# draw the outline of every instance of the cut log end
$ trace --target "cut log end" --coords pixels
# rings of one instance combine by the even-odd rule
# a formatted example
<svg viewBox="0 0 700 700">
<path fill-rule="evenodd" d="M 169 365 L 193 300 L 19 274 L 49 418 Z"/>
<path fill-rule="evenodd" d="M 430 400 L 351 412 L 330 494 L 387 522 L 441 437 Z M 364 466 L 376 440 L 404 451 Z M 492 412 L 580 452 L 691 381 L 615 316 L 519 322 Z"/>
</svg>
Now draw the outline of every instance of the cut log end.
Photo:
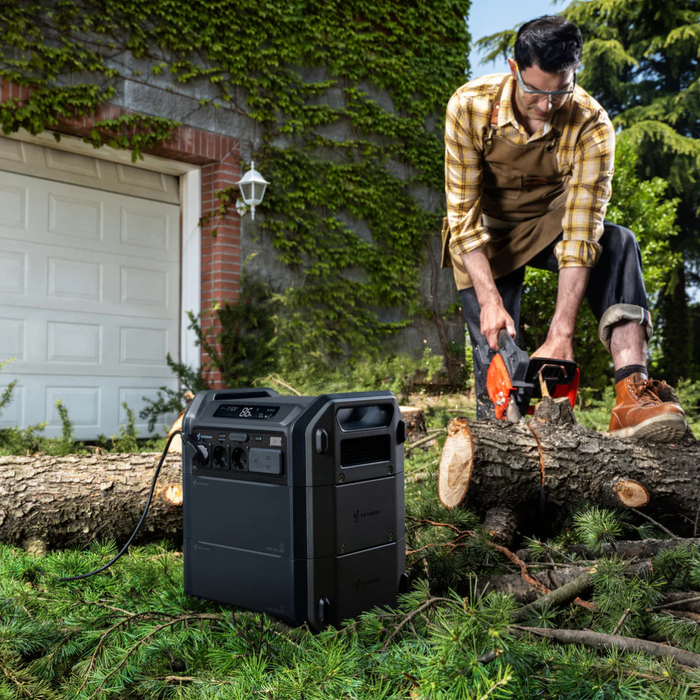
<svg viewBox="0 0 700 700">
<path fill-rule="evenodd" d="M 650 499 L 649 492 L 645 486 L 635 480 L 629 479 L 620 479 L 615 483 L 613 488 L 616 497 L 620 504 L 629 508 L 637 508 L 642 507 L 648 504 Z"/>
<path fill-rule="evenodd" d="M 179 484 L 172 483 L 167 485 L 163 488 L 162 495 L 165 501 L 171 505 L 176 506 L 182 506 L 183 500 L 183 493 L 182 486 Z"/>
<path fill-rule="evenodd" d="M 465 420 L 455 419 L 451 424 L 440 461 L 439 468 L 438 495 L 441 501 L 446 508 L 453 508 L 459 505 L 465 497 L 470 483 L 473 465 L 474 450 L 471 432 Z"/>
<path fill-rule="evenodd" d="M 554 398 L 544 397 L 540 403 L 535 407 L 534 414 L 534 418 L 544 422 L 565 425 L 575 425 L 576 421 L 568 398 L 564 397 Z"/>
</svg>

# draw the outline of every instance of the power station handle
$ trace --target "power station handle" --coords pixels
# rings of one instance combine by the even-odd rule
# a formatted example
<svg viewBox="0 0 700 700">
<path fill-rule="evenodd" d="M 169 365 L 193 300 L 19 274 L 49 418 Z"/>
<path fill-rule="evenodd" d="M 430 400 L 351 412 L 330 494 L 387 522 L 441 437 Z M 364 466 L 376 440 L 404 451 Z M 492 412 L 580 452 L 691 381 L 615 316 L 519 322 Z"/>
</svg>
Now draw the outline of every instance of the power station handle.
<svg viewBox="0 0 700 700">
<path fill-rule="evenodd" d="M 407 426 L 404 420 L 399 420 L 397 426 L 397 444 L 402 444 L 406 441 L 407 437 Z"/>
<path fill-rule="evenodd" d="M 315 435 L 315 449 L 317 454 L 321 454 L 325 453 L 328 449 L 329 445 L 329 437 L 327 431 L 323 429 L 317 429 Z"/>
<path fill-rule="evenodd" d="M 358 405 L 349 407 L 339 408 L 337 412 L 337 421 L 340 428 L 345 432 L 350 432 L 362 430 L 386 427 L 391 425 L 394 413 L 394 408 L 392 404 L 373 404 L 371 405 Z"/>
<path fill-rule="evenodd" d="M 279 396 L 278 392 L 270 388 L 257 388 L 255 389 L 242 389 L 226 390 L 215 393 L 213 399 L 215 401 L 261 398 L 274 397 Z"/>
<path fill-rule="evenodd" d="M 330 601 L 326 598 L 321 598 L 318 602 L 317 614 L 319 622 L 324 623 L 328 622 L 330 611 Z"/>
</svg>

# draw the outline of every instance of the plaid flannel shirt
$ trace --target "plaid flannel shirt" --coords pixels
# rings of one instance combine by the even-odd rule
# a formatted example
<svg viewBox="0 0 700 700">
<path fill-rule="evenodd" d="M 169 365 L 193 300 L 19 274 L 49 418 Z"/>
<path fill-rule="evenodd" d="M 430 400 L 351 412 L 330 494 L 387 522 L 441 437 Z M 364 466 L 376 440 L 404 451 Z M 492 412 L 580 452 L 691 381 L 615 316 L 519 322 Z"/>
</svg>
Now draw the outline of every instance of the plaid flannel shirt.
<svg viewBox="0 0 700 700">
<path fill-rule="evenodd" d="M 606 111 L 581 88 L 577 87 L 572 97 L 557 111 L 543 128 L 531 136 L 516 121 L 512 106 L 513 79 L 504 86 L 495 134 L 514 144 L 519 145 L 539 140 L 555 128 L 562 133 L 556 152 L 557 166 L 560 173 L 571 176 L 562 224 L 563 240 L 554 248 L 559 267 L 595 267 L 601 247 L 598 241 L 602 235 L 606 208 L 611 194 L 611 182 L 614 170 L 615 132 Z M 448 104 L 445 130 L 447 211 L 451 234 L 450 245 L 458 254 L 468 253 L 491 240 L 488 230 L 482 223 L 481 183 L 484 141 L 488 133 L 494 98 L 505 75 L 495 74 L 476 79 L 458 89 Z"/>
</svg>

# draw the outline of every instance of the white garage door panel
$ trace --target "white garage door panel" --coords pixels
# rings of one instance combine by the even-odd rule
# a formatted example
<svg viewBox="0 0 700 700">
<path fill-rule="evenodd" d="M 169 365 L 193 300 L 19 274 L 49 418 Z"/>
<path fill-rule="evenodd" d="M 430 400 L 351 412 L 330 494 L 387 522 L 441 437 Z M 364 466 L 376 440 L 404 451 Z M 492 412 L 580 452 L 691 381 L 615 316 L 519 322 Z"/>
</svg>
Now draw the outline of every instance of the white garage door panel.
<svg viewBox="0 0 700 700">
<path fill-rule="evenodd" d="M 156 257 L 161 261 L 179 262 L 179 206 L 107 192 L 0 171 L 0 234 L 4 239 L 32 242 L 82 251 L 95 251 L 104 254 L 128 255 L 132 257 L 150 260 Z"/>
<path fill-rule="evenodd" d="M 119 426 L 127 424 L 127 416 L 122 404 L 126 403 L 136 416 L 136 427 L 142 437 L 147 435 L 147 421 L 139 417 L 140 411 L 147 405 L 146 398 L 156 400 L 159 388 L 166 382 L 156 384 L 152 381 L 122 380 L 114 378 L 101 378 L 99 383 L 81 375 L 63 377 L 58 381 L 53 375 L 34 376 L 28 384 L 22 378 L 13 391 L 13 401 L 5 408 L 0 416 L 0 427 L 47 423 L 43 434 L 49 437 L 60 436 L 62 428 L 60 417 L 55 405 L 57 399 L 67 408 L 69 417 L 74 426 L 77 439 L 88 439 L 88 434 L 94 438 L 101 434 L 109 436 L 119 434 Z M 170 425 L 176 417 L 173 413 L 162 419 L 153 432 L 161 433 L 164 425 Z M 0 383 L 0 394 L 8 384 Z"/>
<path fill-rule="evenodd" d="M 168 353 L 179 360 L 180 264 L 179 205 L 170 202 L 173 178 L 166 180 L 160 175 L 79 156 L 42 149 L 46 169 L 82 184 L 63 182 L 2 169 L 9 164 L 26 163 L 27 149 L 37 159 L 36 145 L 24 149 L 0 139 L 0 360 L 17 358 L 0 373 L 0 388 L 17 378 L 13 402 L 0 413 L 0 426 L 48 423 L 46 435 L 60 435 L 61 423 L 54 404 L 59 399 L 67 408 L 78 439 L 93 439 L 100 434 L 113 435 L 126 420 L 124 401 L 138 414 L 145 404 L 143 397 L 155 398 L 159 386 L 178 387 L 165 359 Z M 155 201 L 130 195 L 141 187 L 152 195 L 157 190 L 166 201 Z M 99 179 L 101 190 L 83 186 L 90 173 Z M 145 435 L 146 424 L 138 418 L 138 426 Z"/>
<path fill-rule="evenodd" d="M 123 164 L 118 164 L 75 153 L 66 152 L 0 137 L 0 156 L 3 170 L 53 180 L 132 195 L 143 198 L 179 204 L 179 178 Z"/>
<path fill-rule="evenodd" d="M 58 374 L 74 374 L 78 364 L 86 371 L 102 375 L 129 376 L 139 367 L 142 375 L 147 367 L 149 376 L 168 378 L 171 373 L 167 367 L 166 356 L 178 357 L 178 330 L 171 320 L 83 313 L 78 316 L 72 312 L 39 309 L 30 314 L 23 307 L 3 307 L 0 318 L 0 360 L 16 359 L 2 373 L 45 374 L 45 364 L 51 365 L 51 372 Z"/>
<path fill-rule="evenodd" d="M 154 258 L 150 260 L 132 256 L 103 254 L 97 251 L 74 250 L 28 242 L 3 239 L 0 232 L 0 294 L 5 293 L 3 303 L 9 306 L 30 306 L 37 308 L 106 314 L 151 317 L 155 316 L 176 319 L 179 307 L 177 292 L 179 283 L 179 264 Z"/>
</svg>

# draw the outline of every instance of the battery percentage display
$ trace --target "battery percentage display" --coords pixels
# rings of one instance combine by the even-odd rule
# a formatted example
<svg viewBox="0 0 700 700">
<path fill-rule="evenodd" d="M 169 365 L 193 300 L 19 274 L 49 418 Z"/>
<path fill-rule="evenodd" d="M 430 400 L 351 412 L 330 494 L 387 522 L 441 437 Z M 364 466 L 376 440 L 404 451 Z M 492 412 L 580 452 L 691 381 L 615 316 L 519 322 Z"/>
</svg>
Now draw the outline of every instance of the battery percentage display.
<svg viewBox="0 0 700 700">
<path fill-rule="evenodd" d="M 214 417 L 223 417 L 254 420 L 270 420 L 278 413 L 280 406 L 246 406 L 231 404 L 223 404 L 216 409 Z"/>
</svg>

